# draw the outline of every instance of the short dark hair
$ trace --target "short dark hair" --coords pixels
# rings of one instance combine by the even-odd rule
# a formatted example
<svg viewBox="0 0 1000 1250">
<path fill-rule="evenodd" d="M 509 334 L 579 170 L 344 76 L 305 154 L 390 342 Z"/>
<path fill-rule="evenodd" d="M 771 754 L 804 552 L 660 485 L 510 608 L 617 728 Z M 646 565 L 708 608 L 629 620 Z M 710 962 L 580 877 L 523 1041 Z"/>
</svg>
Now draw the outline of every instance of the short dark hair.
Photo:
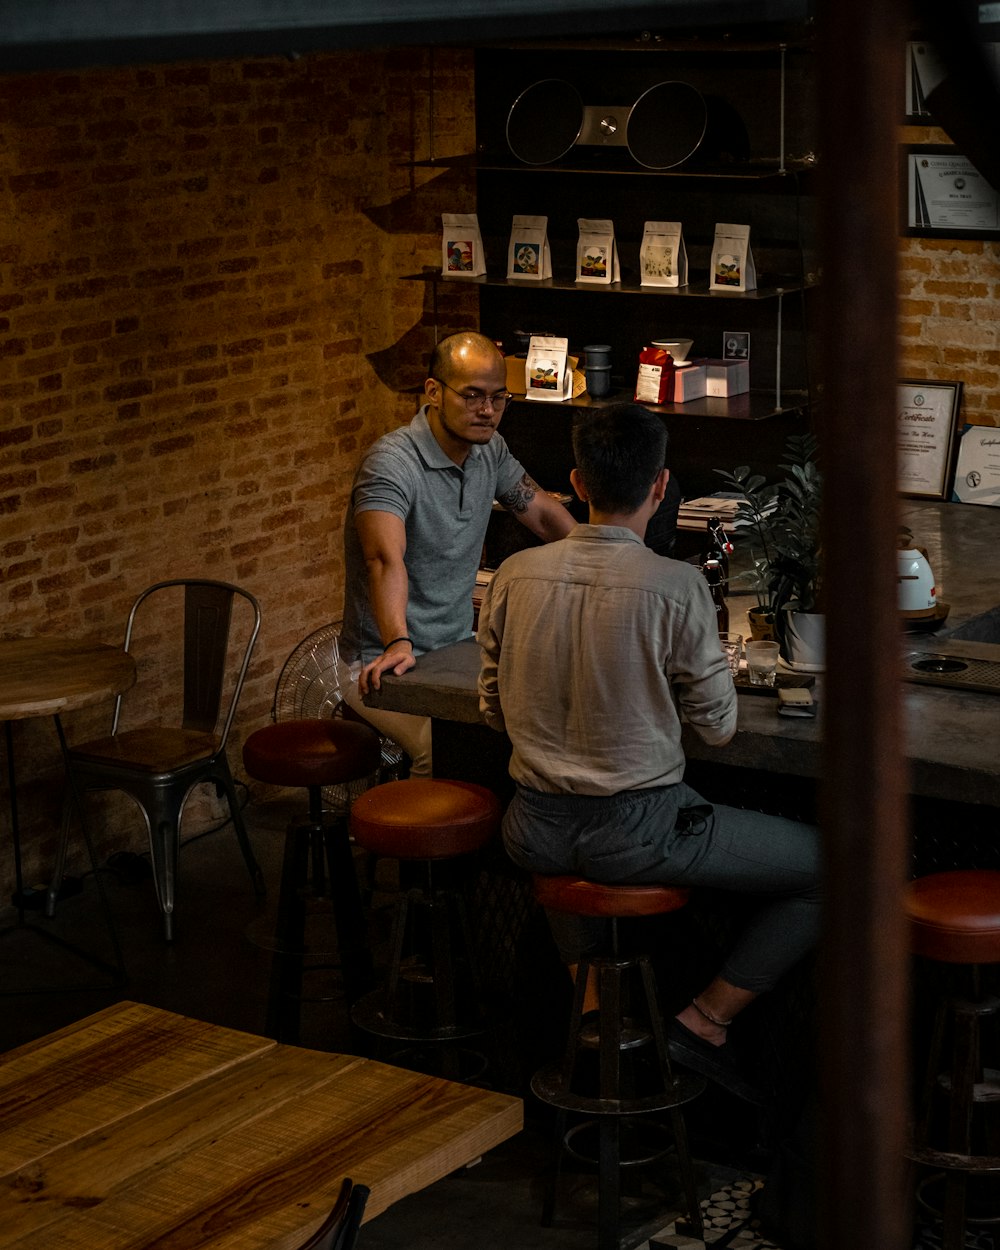
<svg viewBox="0 0 1000 1250">
<path fill-rule="evenodd" d="M 660 418 L 642 406 L 634 403 L 620 403 L 582 412 L 575 421 L 572 436 L 576 466 L 591 502 L 600 512 L 636 512 L 645 501 L 658 473 L 666 466 L 667 432 Z"/>
</svg>

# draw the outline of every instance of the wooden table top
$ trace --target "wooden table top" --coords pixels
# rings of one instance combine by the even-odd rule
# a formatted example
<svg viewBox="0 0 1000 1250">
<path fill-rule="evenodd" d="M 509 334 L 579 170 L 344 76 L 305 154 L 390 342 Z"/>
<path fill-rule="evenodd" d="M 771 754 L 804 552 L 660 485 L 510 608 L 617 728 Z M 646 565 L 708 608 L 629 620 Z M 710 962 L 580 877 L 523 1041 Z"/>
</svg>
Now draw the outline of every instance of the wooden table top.
<svg viewBox="0 0 1000 1250">
<path fill-rule="evenodd" d="M 135 661 L 122 648 L 83 639 L 38 637 L 0 641 L 0 721 L 52 715 L 94 704 L 129 689 L 136 681 Z"/>
<path fill-rule="evenodd" d="M 194 1250 L 294 1250 L 329 1213 L 343 1176 L 371 1187 L 366 1218 L 462 1166 L 520 1130 L 523 1110 L 520 1099 L 350 1056 L 310 1051 L 125 1001 L 0 1057 L 0 1244 L 7 1250 L 59 1246 L 61 1250 Z"/>
</svg>

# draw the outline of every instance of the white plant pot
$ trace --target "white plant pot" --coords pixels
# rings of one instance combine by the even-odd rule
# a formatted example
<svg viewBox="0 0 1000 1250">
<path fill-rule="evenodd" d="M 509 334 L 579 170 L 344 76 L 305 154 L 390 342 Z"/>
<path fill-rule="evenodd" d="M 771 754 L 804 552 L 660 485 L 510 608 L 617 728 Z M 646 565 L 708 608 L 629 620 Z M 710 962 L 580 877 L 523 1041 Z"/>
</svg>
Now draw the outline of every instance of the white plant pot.
<svg viewBox="0 0 1000 1250">
<path fill-rule="evenodd" d="M 806 672 L 821 672 L 825 666 L 825 614 L 807 613 L 786 609 L 784 626 L 783 657 L 792 668 Z"/>
</svg>

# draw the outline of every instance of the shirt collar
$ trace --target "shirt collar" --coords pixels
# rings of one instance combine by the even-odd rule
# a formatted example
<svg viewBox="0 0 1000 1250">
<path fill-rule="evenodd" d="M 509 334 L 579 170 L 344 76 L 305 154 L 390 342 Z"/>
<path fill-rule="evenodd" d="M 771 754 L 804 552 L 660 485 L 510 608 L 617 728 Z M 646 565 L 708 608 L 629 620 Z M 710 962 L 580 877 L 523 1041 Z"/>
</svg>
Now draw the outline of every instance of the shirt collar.
<svg viewBox="0 0 1000 1250">
<path fill-rule="evenodd" d="M 632 530 L 626 527 L 602 525 L 594 525 L 582 522 L 577 524 L 568 536 L 570 539 L 587 542 L 617 542 L 626 541 L 644 545 L 644 541 Z"/>
<path fill-rule="evenodd" d="M 430 427 L 427 417 L 427 405 L 423 405 L 411 421 L 409 429 L 416 449 L 428 467 L 436 469 L 457 469 L 462 472 L 465 466 L 458 466 L 442 449 Z M 466 466 L 472 459 L 478 459 L 482 454 L 482 447 L 473 444 L 466 460 Z"/>
</svg>

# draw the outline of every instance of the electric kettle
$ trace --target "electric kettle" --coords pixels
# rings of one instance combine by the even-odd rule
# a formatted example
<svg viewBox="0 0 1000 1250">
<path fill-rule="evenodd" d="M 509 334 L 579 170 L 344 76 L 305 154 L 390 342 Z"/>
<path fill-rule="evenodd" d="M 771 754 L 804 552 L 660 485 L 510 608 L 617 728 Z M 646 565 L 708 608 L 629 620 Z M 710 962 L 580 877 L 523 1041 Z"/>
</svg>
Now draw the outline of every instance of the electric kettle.
<svg viewBox="0 0 1000 1250">
<path fill-rule="evenodd" d="M 898 606 L 902 617 L 916 619 L 941 615 L 939 602 L 936 598 L 936 588 L 932 571 L 925 550 L 914 546 L 902 546 L 897 553 Z"/>
</svg>

